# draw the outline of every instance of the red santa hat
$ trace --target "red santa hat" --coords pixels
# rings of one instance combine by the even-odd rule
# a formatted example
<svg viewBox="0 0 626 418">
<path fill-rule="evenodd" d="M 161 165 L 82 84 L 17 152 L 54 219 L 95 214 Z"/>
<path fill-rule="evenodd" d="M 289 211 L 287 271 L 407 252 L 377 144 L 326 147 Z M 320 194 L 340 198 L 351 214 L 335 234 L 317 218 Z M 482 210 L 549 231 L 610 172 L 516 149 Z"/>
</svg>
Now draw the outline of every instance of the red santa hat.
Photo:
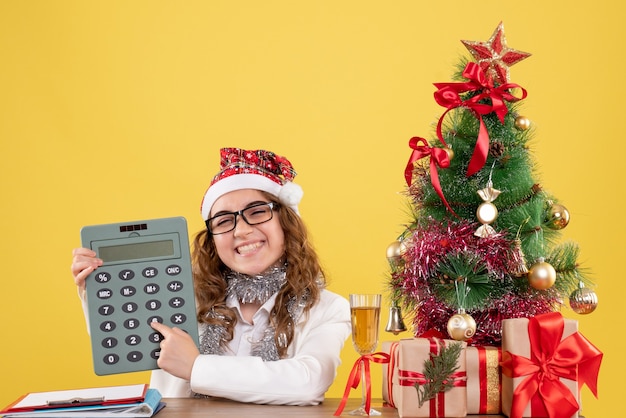
<svg viewBox="0 0 626 418">
<path fill-rule="evenodd" d="M 208 219 L 213 205 L 221 196 L 232 191 L 244 189 L 254 189 L 264 191 L 276 196 L 281 203 L 289 207 L 298 213 L 298 205 L 303 195 L 302 187 L 292 182 L 296 174 L 289 160 L 272 152 L 264 150 L 245 150 L 237 148 L 221 148 L 220 153 L 220 170 L 214 177 L 202 200 L 201 207 L 201 213 L 204 221 Z"/>
</svg>

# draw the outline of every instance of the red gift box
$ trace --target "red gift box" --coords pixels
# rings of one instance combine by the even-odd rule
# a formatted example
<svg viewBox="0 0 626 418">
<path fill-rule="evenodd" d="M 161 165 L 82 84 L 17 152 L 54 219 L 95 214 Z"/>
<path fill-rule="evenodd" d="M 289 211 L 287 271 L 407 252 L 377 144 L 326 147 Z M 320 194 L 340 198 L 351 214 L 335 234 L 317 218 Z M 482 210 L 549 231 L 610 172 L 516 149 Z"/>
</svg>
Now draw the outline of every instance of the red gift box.
<svg viewBox="0 0 626 418">
<path fill-rule="evenodd" d="M 602 353 L 578 332 L 578 324 L 576 320 L 564 319 L 558 311 L 529 318 L 506 319 L 502 321 L 502 405 L 503 413 L 511 418 L 532 417 L 566 418 L 577 417 L 580 407 L 579 392 L 582 385 L 587 384 L 593 394 L 597 396 L 597 378 L 602 357 Z"/>
<path fill-rule="evenodd" d="M 502 386 L 500 365 L 502 352 L 500 347 L 490 346 L 471 346 L 466 348 L 467 394 L 467 413 L 471 415 L 474 414 L 499 414 L 501 411 L 501 390 Z"/>
<path fill-rule="evenodd" d="M 397 347 L 397 373 L 393 372 L 392 401 L 398 410 L 398 414 L 400 418 L 417 417 L 465 417 L 467 413 L 466 370 L 464 349 L 466 344 L 462 342 L 432 338 L 415 338 L 399 340 Z M 439 355 L 442 346 L 448 346 L 453 343 L 462 344 L 463 348 L 457 360 L 457 369 L 451 377 L 454 387 L 444 392 L 439 392 L 433 399 L 427 400 L 420 407 L 416 384 L 423 385 L 429 383 L 423 374 L 425 361 L 430 361 L 432 355 Z"/>
</svg>

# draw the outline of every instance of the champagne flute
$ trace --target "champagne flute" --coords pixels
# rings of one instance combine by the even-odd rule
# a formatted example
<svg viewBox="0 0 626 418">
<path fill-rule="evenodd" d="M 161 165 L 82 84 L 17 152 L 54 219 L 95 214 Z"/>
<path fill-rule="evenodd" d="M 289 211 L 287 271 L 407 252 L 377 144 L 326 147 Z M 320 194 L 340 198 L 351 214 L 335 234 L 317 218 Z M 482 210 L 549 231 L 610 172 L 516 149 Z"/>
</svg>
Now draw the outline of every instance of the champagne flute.
<svg viewBox="0 0 626 418">
<path fill-rule="evenodd" d="M 360 355 L 371 354 L 375 352 L 378 342 L 378 333 L 380 313 L 381 294 L 350 294 L 349 299 L 351 311 L 352 335 L 353 344 L 355 349 Z M 358 408 L 350 412 L 350 415 L 368 416 L 369 415 L 381 415 L 380 411 L 370 408 L 369 413 L 366 409 L 366 398 L 365 369 L 362 368 L 361 384 L 362 388 L 362 405 Z"/>
</svg>

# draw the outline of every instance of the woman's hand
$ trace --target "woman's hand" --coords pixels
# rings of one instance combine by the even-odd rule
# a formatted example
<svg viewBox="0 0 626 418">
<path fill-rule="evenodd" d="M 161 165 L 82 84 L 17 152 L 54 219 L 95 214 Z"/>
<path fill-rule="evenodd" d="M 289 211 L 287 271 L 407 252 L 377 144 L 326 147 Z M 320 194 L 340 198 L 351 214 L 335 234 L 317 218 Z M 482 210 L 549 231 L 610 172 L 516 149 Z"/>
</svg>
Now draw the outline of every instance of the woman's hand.
<svg viewBox="0 0 626 418">
<path fill-rule="evenodd" d="M 78 248 L 73 250 L 73 256 L 71 270 L 75 283 L 78 287 L 80 295 L 83 295 L 85 291 L 85 280 L 88 275 L 103 264 L 103 260 L 96 257 L 96 252 L 86 248 Z"/>
<path fill-rule="evenodd" d="M 192 369 L 195 361 L 200 353 L 193 340 L 188 333 L 177 327 L 173 328 L 157 322 L 152 322 L 151 326 L 164 337 L 160 344 L 160 354 L 157 363 L 160 368 L 173 375 L 188 381 L 191 379 Z"/>
</svg>

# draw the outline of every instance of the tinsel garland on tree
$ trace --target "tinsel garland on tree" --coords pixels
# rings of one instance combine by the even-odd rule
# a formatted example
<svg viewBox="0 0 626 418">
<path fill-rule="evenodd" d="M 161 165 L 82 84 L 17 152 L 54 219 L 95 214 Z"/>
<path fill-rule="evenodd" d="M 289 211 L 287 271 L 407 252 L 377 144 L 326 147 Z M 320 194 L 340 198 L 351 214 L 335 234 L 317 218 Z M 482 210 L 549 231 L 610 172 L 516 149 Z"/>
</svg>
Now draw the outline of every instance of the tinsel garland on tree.
<svg viewBox="0 0 626 418">
<path fill-rule="evenodd" d="M 560 230 L 570 221 L 567 209 L 538 182 L 528 144 L 534 132 L 528 119 L 517 112 L 526 90 L 508 81 L 508 67 L 530 55 L 507 47 L 502 23 L 488 42 L 464 42 L 477 62 L 461 59 L 452 83 L 436 83 L 435 100 L 446 108 L 439 121 L 435 138 L 430 141 L 415 136 L 409 144 L 413 150 L 405 172 L 412 221 L 387 253 L 392 269 L 389 282 L 392 301 L 411 314 L 415 336 L 436 332 L 447 336 L 449 318 L 460 312 L 469 314 L 476 321 L 475 332 L 465 340 L 474 345 L 499 345 L 501 340 L 500 322 L 506 318 L 529 317 L 560 309 L 568 297 L 572 300 L 577 291 L 592 283 L 577 261 L 579 249 L 574 242 L 559 243 Z M 580 314 L 592 311 L 597 303 L 594 292 L 587 291 Z"/>
</svg>

